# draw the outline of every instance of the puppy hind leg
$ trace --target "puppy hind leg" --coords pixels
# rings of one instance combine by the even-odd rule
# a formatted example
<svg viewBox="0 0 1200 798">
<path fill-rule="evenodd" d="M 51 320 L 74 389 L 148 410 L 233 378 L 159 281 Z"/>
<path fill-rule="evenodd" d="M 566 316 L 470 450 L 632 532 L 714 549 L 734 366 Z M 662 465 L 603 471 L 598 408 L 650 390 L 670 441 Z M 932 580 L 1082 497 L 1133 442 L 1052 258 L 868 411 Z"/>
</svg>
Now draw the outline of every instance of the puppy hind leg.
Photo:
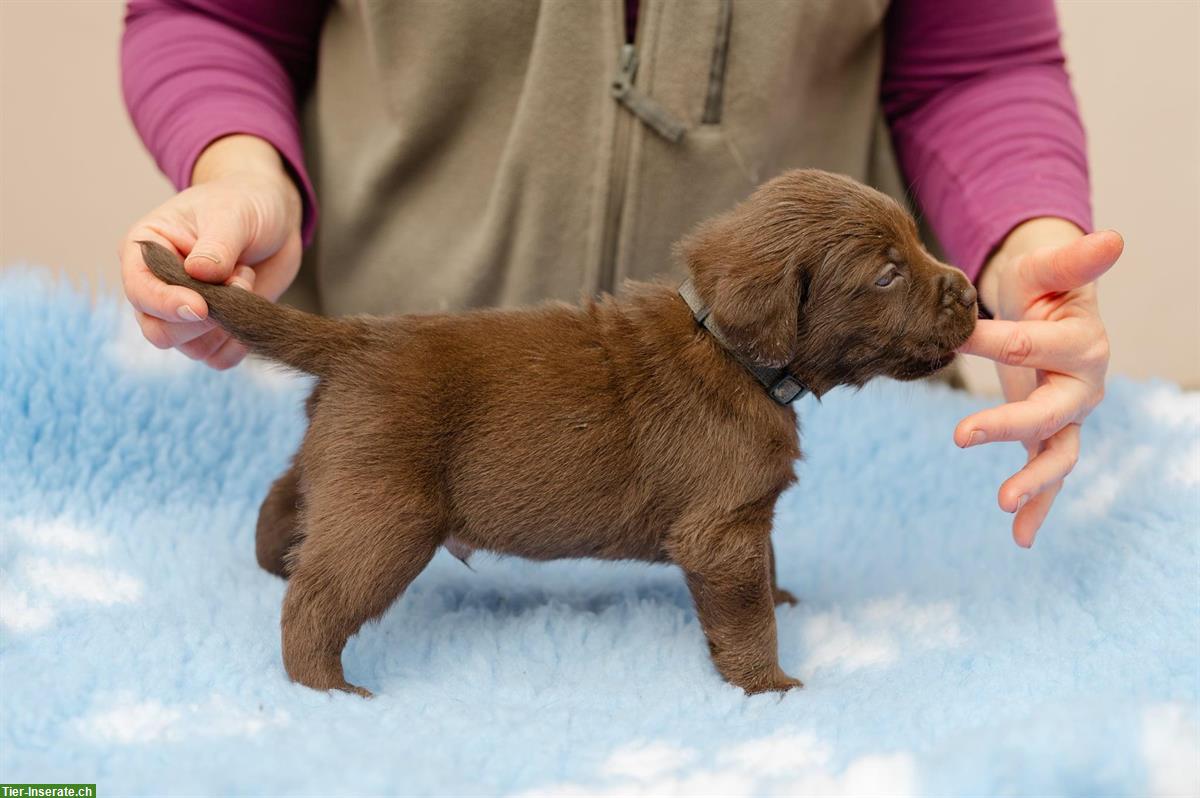
<svg viewBox="0 0 1200 798">
<path fill-rule="evenodd" d="M 295 555 L 295 565 L 284 600 L 281 624 L 283 661 L 291 680 L 318 690 L 337 689 L 369 697 L 369 691 L 346 682 L 340 655 L 347 641 L 368 620 L 378 617 L 397 599 L 434 556 L 443 536 L 436 522 L 428 517 L 374 512 L 367 517 L 342 508 L 338 514 L 309 515 L 307 535 Z"/>
<path fill-rule="evenodd" d="M 785 604 L 792 606 L 799 604 L 799 599 L 789 591 L 778 586 L 777 569 L 774 546 L 773 541 L 769 543 L 769 554 L 771 578 L 771 585 L 774 605 L 779 606 Z"/>
<path fill-rule="evenodd" d="M 302 538 L 298 516 L 302 498 L 299 489 L 299 475 L 296 466 L 292 466 L 274 482 L 260 508 L 256 530 L 256 557 L 259 564 L 264 570 L 286 579 L 290 571 L 286 555 Z"/>
</svg>

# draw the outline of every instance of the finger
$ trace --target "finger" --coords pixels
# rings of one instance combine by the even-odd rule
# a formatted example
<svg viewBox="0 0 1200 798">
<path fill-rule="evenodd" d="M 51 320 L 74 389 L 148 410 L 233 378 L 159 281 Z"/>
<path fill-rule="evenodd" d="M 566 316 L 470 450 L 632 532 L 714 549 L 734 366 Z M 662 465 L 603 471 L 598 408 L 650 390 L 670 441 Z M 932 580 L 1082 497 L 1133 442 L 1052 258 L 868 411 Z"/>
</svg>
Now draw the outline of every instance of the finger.
<svg viewBox="0 0 1200 798">
<path fill-rule="evenodd" d="M 152 274 L 142 258 L 141 247 L 130 237 L 123 242 L 120 255 L 122 282 L 126 296 L 135 309 L 143 314 L 171 322 L 196 322 L 207 318 L 208 306 L 200 295 L 191 289 L 166 284 Z M 145 240 L 154 240 L 175 251 L 174 246 L 164 237 L 140 227 L 135 234 Z"/>
<path fill-rule="evenodd" d="M 973 333 L 958 351 L 965 354 L 981 356 L 1005 365 L 1043 369 L 1062 372 L 1070 372 L 1083 365 L 1083 357 L 1093 343 L 1092 337 L 1077 320 L 1069 319 L 1058 321 L 1006 321 L 981 319 L 977 322 Z"/>
<path fill-rule="evenodd" d="M 1079 414 L 1089 409 L 1086 388 L 1082 382 L 1071 380 L 1055 385 L 1042 385 L 1025 400 L 1004 404 L 981 411 L 962 420 L 956 428 L 954 435 L 955 444 L 963 448 L 989 442 L 1046 440 L 1068 424 L 1078 420 Z"/>
<path fill-rule="evenodd" d="M 1056 293 L 1072 290 L 1095 281 L 1112 267 L 1123 253 L 1124 241 L 1117 231 L 1107 230 L 1084 236 L 1062 247 L 1035 252 L 1020 261 L 1018 276 L 1029 291 L 1035 294 Z"/>
<path fill-rule="evenodd" d="M 230 338 L 229 334 L 222 329 L 218 328 L 210 330 L 193 340 L 179 345 L 179 350 L 192 360 L 206 361 L 218 351 Z"/>
<path fill-rule="evenodd" d="M 197 221 L 198 233 L 196 242 L 185 259 L 185 269 L 193 278 L 213 283 L 224 283 L 233 275 L 240 257 L 250 242 L 252 232 L 241 214 L 226 212 L 201 216 Z"/>
<path fill-rule="evenodd" d="M 230 338 L 215 353 L 205 360 L 206 364 L 217 370 L 226 370 L 238 364 L 248 353 L 246 347 L 235 339 Z"/>
<path fill-rule="evenodd" d="M 1062 487 L 1062 483 L 1056 483 L 1034 497 L 1019 511 L 1014 519 L 1012 530 L 1014 540 L 1020 547 L 1031 548 L 1040 528 L 1043 524 L 1058 493 Z"/>
<path fill-rule="evenodd" d="M 215 356 L 231 339 L 230 334 L 218 326 L 197 338 L 179 346 L 180 351 L 192 359 L 207 362 Z M 238 266 L 233 275 L 226 281 L 227 285 L 234 286 L 246 290 L 252 290 L 254 282 L 254 270 L 246 266 Z M 236 363 L 236 359 L 231 362 Z"/>
<path fill-rule="evenodd" d="M 254 269 L 248 266 L 239 266 L 226 282 L 226 285 L 237 287 L 247 291 L 253 291 L 256 280 L 256 274 Z"/>
<path fill-rule="evenodd" d="M 195 339 L 212 330 L 215 325 L 212 321 L 192 322 L 168 322 L 139 311 L 135 311 L 137 321 L 145 338 L 158 349 L 167 349 L 179 346 Z"/>
<path fill-rule="evenodd" d="M 1026 398 L 1038 387 L 1038 372 L 1032 369 L 997 365 L 996 370 L 1002 390 L 1002 395 L 1009 401 L 1014 401 Z"/>
<path fill-rule="evenodd" d="M 1033 456 L 1025 466 L 1002 485 L 998 495 L 999 506 L 1007 512 L 1017 513 L 1034 497 L 1062 481 L 1073 469 L 1078 459 L 1080 441 L 1079 424 L 1069 424 L 1045 441 L 1040 452 Z"/>
<path fill-rule="evenodd" d="M 272 301 L 276 300 L 294 280 L 299 268 L 303 247 L 298 231 L 288 236 L 278 251 L 269 257 L 255 264 L 253 271 L 255 276 L 254 289 L 259 294 Z"/>
</svg>

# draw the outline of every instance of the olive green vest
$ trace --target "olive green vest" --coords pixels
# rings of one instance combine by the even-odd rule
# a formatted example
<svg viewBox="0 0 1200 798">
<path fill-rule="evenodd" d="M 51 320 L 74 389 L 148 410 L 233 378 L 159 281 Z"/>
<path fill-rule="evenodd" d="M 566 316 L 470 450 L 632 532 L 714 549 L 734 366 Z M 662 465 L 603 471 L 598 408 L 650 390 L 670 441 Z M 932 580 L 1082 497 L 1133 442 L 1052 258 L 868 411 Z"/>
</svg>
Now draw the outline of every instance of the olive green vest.
<svg viewBox="0 0 1200 798">
<path fill-rule="evenodd" d="M 319 230 L 288 300 L 333 314 L 414 312 L 526 304 L 611 289 L 621 281 L 680 273 L 671 245 L 698 220 L 732 206 L 763 181 L 791 167 L 817 167 L 850 175 L 898 196 L 903 192 L 878 103 L 886 0 L 641 0 L 635 44 L 626 47 L 623 0 L 343 0 L 334 4 L 322 31 L 316 82 L 303 110 L 306 154 L 320 205 Z"/>
</svg>

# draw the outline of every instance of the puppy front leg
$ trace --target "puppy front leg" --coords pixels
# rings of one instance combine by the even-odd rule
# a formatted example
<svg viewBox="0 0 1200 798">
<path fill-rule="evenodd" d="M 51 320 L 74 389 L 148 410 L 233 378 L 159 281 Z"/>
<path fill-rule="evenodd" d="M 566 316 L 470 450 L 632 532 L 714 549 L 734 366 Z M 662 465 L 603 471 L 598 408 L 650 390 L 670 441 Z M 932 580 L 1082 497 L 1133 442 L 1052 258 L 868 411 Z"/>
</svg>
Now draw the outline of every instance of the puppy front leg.
<svg viewBox="0 0 1200 798">
<path fill-rule="evenodd" d="M 768 691 L 785 691 L 803 684 L 788 675 L 779 667 L 771 571 L 770 542 L 766 534 L 755 540 L 684 567 L 686 577 L 714 663 L 724 678 L 750 694 Z"/>
</svg>

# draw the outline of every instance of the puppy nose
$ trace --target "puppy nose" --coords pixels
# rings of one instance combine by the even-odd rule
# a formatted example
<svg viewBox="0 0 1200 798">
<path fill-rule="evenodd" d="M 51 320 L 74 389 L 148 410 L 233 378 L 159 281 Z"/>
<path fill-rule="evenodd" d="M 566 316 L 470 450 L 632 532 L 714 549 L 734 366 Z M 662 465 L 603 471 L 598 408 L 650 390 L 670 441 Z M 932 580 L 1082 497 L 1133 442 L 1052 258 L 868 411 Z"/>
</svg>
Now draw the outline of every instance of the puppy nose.
<svg viewBox="0 0 1200 798">
<path fill-rule="evenodd" d="M 942 290 L 942 301 L 944 306 L 948 307 L 956 302 L 965 307 L 973 306 L 977 298 L 977 292 L 974 286 L 960 274 L 954 272 L 941 275 L 940 279 Z"/>
<path fill-rule="evenodd" d="M 965 288 L 960 291 L 958 295 L 958 302 L 965 307 L 970 307 L 976 302 L 977 296 L 977 291 L 975 287 L 968 282 Z"/>
</svg>

